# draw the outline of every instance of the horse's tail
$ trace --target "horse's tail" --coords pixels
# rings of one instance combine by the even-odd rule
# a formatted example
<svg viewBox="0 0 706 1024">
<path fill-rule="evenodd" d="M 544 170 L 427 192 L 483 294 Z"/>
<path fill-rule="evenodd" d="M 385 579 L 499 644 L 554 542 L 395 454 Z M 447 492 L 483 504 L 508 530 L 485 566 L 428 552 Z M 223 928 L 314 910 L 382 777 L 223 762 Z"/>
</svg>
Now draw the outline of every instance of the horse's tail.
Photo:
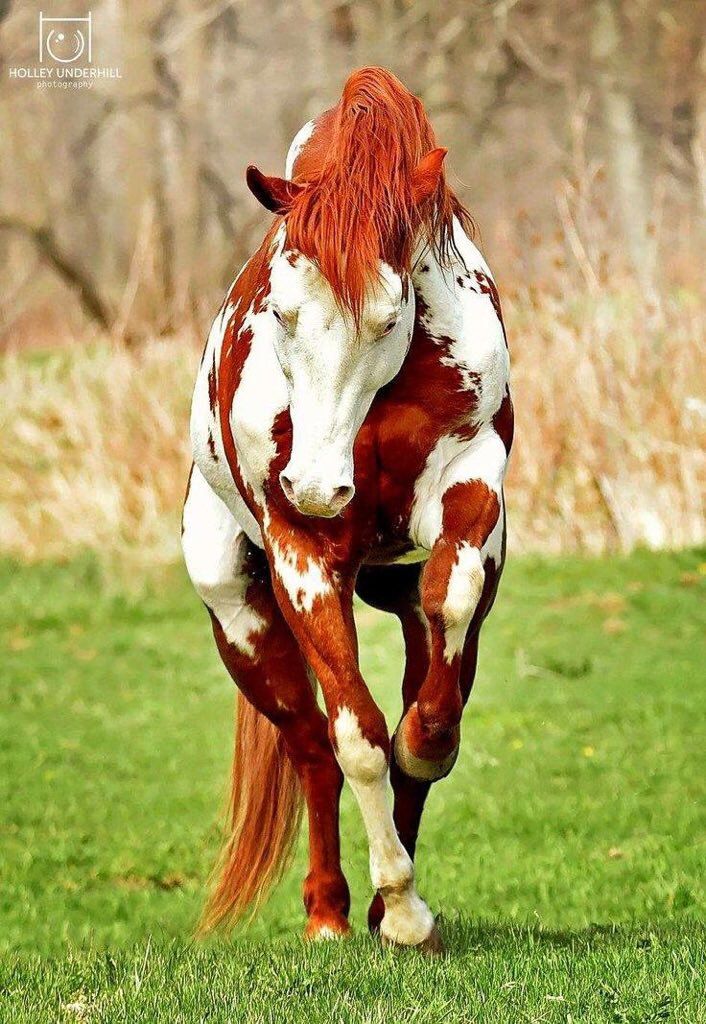
<svg viewBox="0 0 706 1024">
<path fill-rule="evenodd" d="M 248 907 L 256 909 L 286 869 L 297 837 L 302 807 L 301 787 L 292 763 L 286 753 L 280 731 L 254 708 L 240 693 L 237 700 L 234 752 L 226 839 L 213 874 L 213 887 L 200 921 L 199 932 L 204 934 L 221 925 L 232 926 Z"/>
</svg>

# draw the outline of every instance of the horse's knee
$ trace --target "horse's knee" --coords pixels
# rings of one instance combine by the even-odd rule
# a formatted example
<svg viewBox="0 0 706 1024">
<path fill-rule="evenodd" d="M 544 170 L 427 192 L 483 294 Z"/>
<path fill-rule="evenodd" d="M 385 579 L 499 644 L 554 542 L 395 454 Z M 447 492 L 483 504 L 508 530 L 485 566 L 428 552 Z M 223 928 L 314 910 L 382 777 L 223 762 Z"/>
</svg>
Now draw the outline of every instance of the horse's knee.
<svg viewBox="0 0 706 1024">
<path fill-rule="evenodd" d="M 482 595 L 485 579 L 485 573 L 479 548 L 463 540 L 452 549 L 446 568 L 448 575 L 444 580 L 431 580 L 422 595 L 424 610 L 430 620 L 436 620 L 442 628 L 444 637 L 444 658 L 448 663 L 462 652 L 467 631 Z"/>
<path fill-rule="evenodd" d="M 388 765 L 389 741 L 385 718 L 376 706 L 366 710 L 365 718 L 362 722 L 353 710 L 347 707 L 341 707 L 331 725 L 332 739 L 338 761 L 346 777 L 354 781 L 365 783 L 377 781 L 386 774 Z"/>
<path fill-rule="evenodd" d="M 436 699 L 436 695 L 430 699 L 420 696 L 415 707 L 419 736 L 428 749 L 441 751 L 453 743 L 457 744 L 459 728 L 463 710 L 463 704 L 459 687 L 447 687 L 442 700 Z"/>
</svg>

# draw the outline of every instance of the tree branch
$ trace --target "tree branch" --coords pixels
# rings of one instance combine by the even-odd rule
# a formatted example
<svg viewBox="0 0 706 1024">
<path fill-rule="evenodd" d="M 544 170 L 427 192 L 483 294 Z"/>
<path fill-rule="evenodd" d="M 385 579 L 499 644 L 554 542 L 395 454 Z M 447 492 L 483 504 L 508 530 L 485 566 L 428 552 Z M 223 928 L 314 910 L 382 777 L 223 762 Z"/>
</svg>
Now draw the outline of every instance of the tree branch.
<svg viewBox="0 0 706 1024">
<path fill-rule="evenodd" d="M 105 331 L 110 331 L 113 319 L 112 311 L 99 294 L 93 282 L 85 271 L 60 247 L 53 229 L 47 225 L 34 225 L 19 218 L 0 216 L 0 230 L 9 230 L 21 234 L 32 242 L 40 254 L 70 289 L 76 292 L 82 307 L 87 316 L 102 327 Z"/>
</svg>

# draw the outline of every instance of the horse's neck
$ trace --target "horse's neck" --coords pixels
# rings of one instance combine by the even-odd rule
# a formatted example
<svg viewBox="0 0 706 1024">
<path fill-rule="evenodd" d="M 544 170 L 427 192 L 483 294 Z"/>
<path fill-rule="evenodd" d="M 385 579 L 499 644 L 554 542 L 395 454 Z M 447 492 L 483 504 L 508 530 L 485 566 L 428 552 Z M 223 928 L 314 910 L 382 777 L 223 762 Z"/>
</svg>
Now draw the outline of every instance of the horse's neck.
<svg viewBox="0 0 706 1024">
<path fill-rule="evenodd" d="M 460 328 L 462 313 L 456 297 L 455 281 L 460 277 L 485 264 L 479 252 L 466 235 L 458 221 L 454 220 L 454 240 L 457 252 L 452 249 L 447 260 L 441 260 L 433 249 L 421 243 L 414 254 L 412 280 L 415 291 L 417 310 L 417 319 L 423 319 L 428 326 L 433 325 L 433 333 L 438 336 L 455 336 Z"/>
</svg>

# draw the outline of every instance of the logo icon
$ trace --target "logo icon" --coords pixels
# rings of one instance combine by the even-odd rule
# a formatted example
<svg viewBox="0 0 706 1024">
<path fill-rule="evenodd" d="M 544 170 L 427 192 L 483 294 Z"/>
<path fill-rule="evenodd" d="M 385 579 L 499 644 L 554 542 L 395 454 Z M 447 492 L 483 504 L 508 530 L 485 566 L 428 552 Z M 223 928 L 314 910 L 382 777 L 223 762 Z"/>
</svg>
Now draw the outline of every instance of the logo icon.
<svg viewBox="0 0 706 1024">
<path fill-rule="evenodd" d="M 44 63 L 46 58 L 61 64 L 71 64 L 83 57 L 92 64 L 92 15 L 90 11 L 86 17 L 79 18 L 73 17 L 59 18 L 47 17 L 40 11 L 39 18 L 39 62 Z"/>
</svg>

